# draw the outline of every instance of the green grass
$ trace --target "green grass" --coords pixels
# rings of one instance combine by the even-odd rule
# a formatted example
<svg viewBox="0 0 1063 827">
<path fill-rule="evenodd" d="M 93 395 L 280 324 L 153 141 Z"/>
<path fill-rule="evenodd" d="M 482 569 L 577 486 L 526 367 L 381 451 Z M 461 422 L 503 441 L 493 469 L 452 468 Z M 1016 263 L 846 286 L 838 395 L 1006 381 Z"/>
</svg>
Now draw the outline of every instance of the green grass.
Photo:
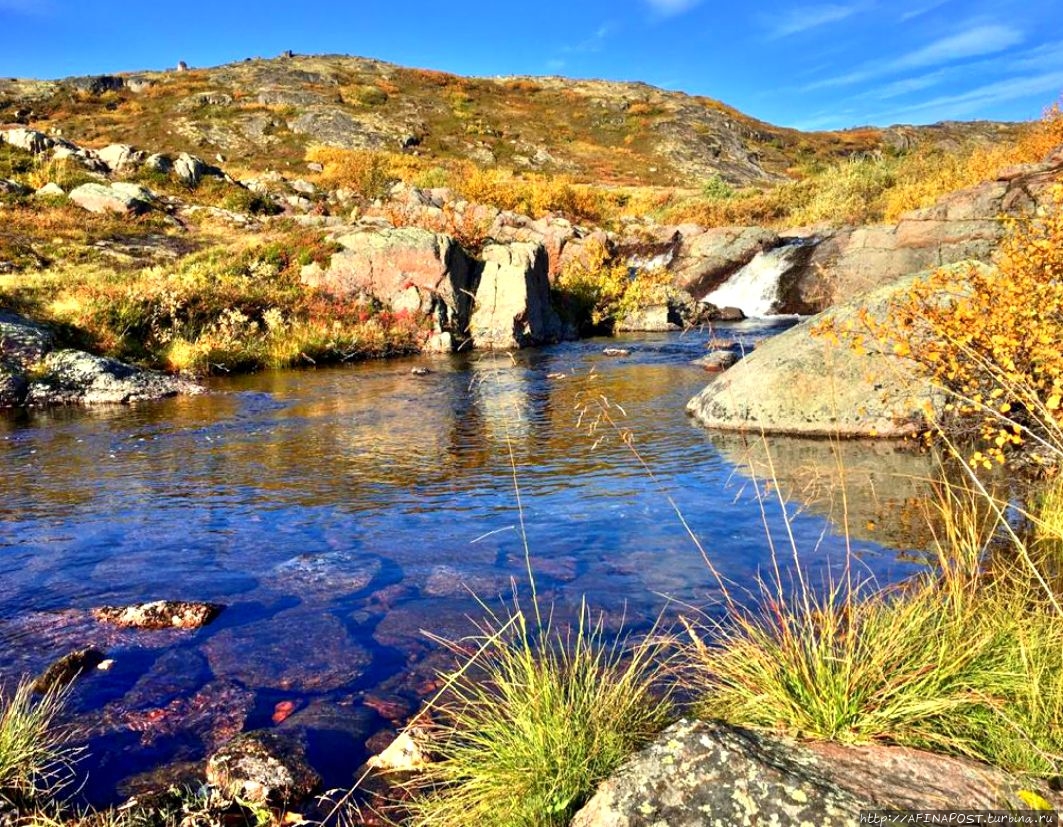
<svg viewBox="0 0 1063 827">
<path fill-rule="evenodd" d="M 818 597 L 805 583 L 788 593 L 775 584 L 765 588 L 761 607 L 750 611 L 733 608 L 722 622 L 690 627 L 694 690 L 700 714 L 760 729 L 785 731 L 803 737 L 847 743 L 887 742 L 974 758 L 1017 773 L 1049 778 L 1063 770 L 1063 618 L 1039 579 L 1027 572 L 1011 543 L 1026 543 L 986 514 L 1003 519 L 1004 506 L 983 501 L 984 492 L 947 490 L 939 506 L 944 512 L 937 524 L 939 566 L 898 586 L 861 596 L 857 586 L 847 582 Z M 1001 534 L 1011 538 L 1001 547 Z"/>
<path fill-rule="evenodd" d="M 21 680 L 10 693 L 0 693 L 0 796 L 18 806 L 46 799 L 59 788 L 66 779 L 74 753 L 69 744 L 71 732 L 57 721 L 65 704 L 65 692 L 55 689 L 35 697 L 30 680 Z"/>
<path fill-rule="evenodd" d="M 563 634 L 529 621 L 519 609 L 504 623 L 495 621 L 480 640 L 478 652 L 455 671 L 443 676 L 446 688 L 432 712 L 438 721 L 430 746 L 438 758 L 413 783 L 408 823 L 417 827 L 447 827 L 474 824 L 486 827 L 542 827 L 565 824 L 598 783 L 616 769 L 625 758 L 654 736 L 667 722 L 671 703 L 657 692 L 662 672 L 661 646 L 650 642 L 606 644 L 601 624 L 593 622 L 584 607 L 578 627 Z"/>
</svg>

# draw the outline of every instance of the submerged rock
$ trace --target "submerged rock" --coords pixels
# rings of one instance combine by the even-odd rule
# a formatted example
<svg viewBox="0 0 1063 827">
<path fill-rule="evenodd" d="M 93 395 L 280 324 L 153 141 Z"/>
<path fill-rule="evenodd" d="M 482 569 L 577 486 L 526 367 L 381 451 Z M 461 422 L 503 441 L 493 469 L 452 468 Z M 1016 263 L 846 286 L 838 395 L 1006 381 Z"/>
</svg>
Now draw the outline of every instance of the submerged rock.
<svg viewBox="0 0 1063 827">
<path fill-rule="evenodd" d="M 93 670 L 103 663 L 106 656 L 102 651 L 90 647 L 71 652 L 53 663 L 44 673 L 35 680 L 33 687 L 34 692 L 42 693 L 68 685 L 74 681 L 85 672 Z"/>
<path fill-rule="evenodd" d="M 104 606 L 92 610 L 92 614 L 99 621 L 113 624 L 121 628 L 133 628 L 151 630 L 176 628 L 192 630 L 201 628 L 214 620 L 223 609 L 223 605 L 211 603 L 160 600 L 151 602 L 122 607 L 114 606 Z"/>
<path fill-rule="evenodd" d="M 303 745 L 297 739 L 266 731 L 255 731 L 237 736 L 210 756 L 206 765 L 206 780 L 229 795 L 248 803 L 287 807 L 295 805 L 306 799 L 321 784 L 321 779 L 308 763 Z"/>
</svg>

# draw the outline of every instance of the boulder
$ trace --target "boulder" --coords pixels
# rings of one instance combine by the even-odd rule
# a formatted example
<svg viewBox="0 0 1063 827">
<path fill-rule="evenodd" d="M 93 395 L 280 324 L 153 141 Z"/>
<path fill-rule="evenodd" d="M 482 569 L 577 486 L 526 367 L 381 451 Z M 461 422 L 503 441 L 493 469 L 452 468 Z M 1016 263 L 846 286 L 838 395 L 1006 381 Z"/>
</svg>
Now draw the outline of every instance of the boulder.
<svg viewBox="0 0 1063 827">
<path fill-rule="evenodd" d="M 924 276 L 915 275 L 890 284 L 829 310 L 759 344 L 755 351 L 718 377 L 686 405 L 688 411 L 705 426 L 717 429 L 834 437 L 902 437 L 923 428 L 928 408 L 936 407 L 941 401 L 926 378 L 921 378 L 911 360 L 872 349 L 859 353 L 845 342 L 837 343 L 812 333 L 814 326 L 831 319 L 840 327 L 850 323 L 859 327 L 859 314 L 865 308 L 872 318 L 884 319 L 891 301 L 905 293 L 914 280 Z"/>
<path fill-rule="evenodd" d="M 304 746 L 294 738 L 267 731 L 254 731 L 237 736 L 211 755 L 207 762 L 205 772 L 207 782 L 231 796 L 247 803 L 288 808 L 297 805 L 314 792 L 321 782 L 320 778 L 307 762 Z"/>
<path fill-rule="evenodd" d="M 143 165 L 145 169 L 155 172 L 165 174 L 173 170 L 173 162 L 166 155 L 159 153 L 153 153 L 146 158 Z"/>
<path fill-rule="evenodd" d="M 97 157 L 106 164 L 111 171 L 117 171 L 123 168 L 139 165 L 145 159 L 146 153 L 137 150 L 127 144 L 112 144 L 96 151 Z"/>
<path fill-rule="evenodd" d="M 224 607 L 218 604 L 197 602 L 159 600 L 147 603 L 125 606 L 104 606 L 92 610 L 92 614 L 97 620 L 123 628 L 132 628 L 146 630 L 171 629 L 176 628 L 190 630 L 201 628 L 213 621 Z"/>
<path fill-rule="evenodd" d="M 997 179 L 947 194 L 930 207 L 905 213 L 896 225 L 878 225 L 839 229 L 821 238 L 807 261 L 795 269 L 780 288 L 780 312 L 787 313 L 823 309 L 835 303 L 845 302 L 862 292 L 915 272 L 969 260 L 989 262 L 1004 232 L 1001 216 L 1027 214 L 1048 203 L 1047 194 L 1053 183 L 1063 180 L 1063 157 L 1057 151 L 1043 162 L 1003 171 Z"/>
<path fill-rule="evenodd" d="M 29 387 L 25 400 L 26 405 L 83 404 L 125 404 L 142 401 L 156 400 L 179 394 L 193 394 L 201 392 L 201 388 L 191 382 L 152 371 L 142 370 L 115 360 L 67 349 L 50 352 L 46 355 Z"/>
<path fill-rule="evenodd" d="M 622 332 L 666 332 L 679 330 L 680 326 L 671 321 L 672 316 L 668 304 L 659 304 L 645 307 L 631 313 L 616 322 L 616 330 Z"/>
<path fill-rule="evenodd" d="M 188 153 L 181 153 L 172 163 L 172 171 L 182 182 L 190 186 L 196 186 L 203 177 L 208 174 L 208 165 L 199 158 Z"/>
<path fill-rule="evenodd" d="M 35 692 L 42 693 L 68 686 L 85 672 L 95 669 L 106 659 L 104 653 L 94 648 L 84 648 L 72 652 L 62 657 L 50 665 L 45 672 L 36 679 L 32 687 Z"/>
<path fill-rule="evenodd" d="M 702 357 L 693 361 L 692 364 L 701 367 L 708 372 L 717 373 L 728 369 L 736 364 L 739 360 L 739 354 L 732 350 L 715 350 Z"/>
<path fill-rule="evenodd" d="M 78 186 L 69 193 L 70 200 L 82 208 L 95 213 L 140 214 L 150 209 L 150 203 L 122 189 L 100 183 L 88 183 Z"/>
<path fill-rule="evenodd" d="M 720 227 L 700 232 L 688 231 L 681 234 L 681 241 L 670 264 L 670 269 L 673 274 L 675 286 L 691 295 L 694 299 L 701 299 L 724 282 L 731 275 L 751 261 L 757 253 L 775 246 L 779 243 L 779 237 L 774 231 L 757 227 Z"/>
<path fill-rule="evenodd" d="M 369 295 L 395 309 L 403 308 L 434 315 L 438 330 L 464 337 L 470 319 L 472 285 L 469 261 L 460 246 L 449 236 L 415 228 L 385 229 L 363 229 L 339 235 L 335 240 L 345 249 L 333 255 L 328 269 L 306 267 L 301 275 L 304 284 L 340 296 Z"/>
<path fill-rule="evenodd" d="M 508 245 L 489 244 L 483 251 L 483 267 L 476 293 L 476 305 L 470 321 L 469 331 L 475 347 L 490 349 L 509 349 L 541 344 L 557 340 L 561 334 L 561 324 L 551 305 L 547 253 L 541 244 L 519 242 Z"/>
<path fill-rule="evenodd" d="M 19 182 L 13 180 L 0 178 L 0 194 L 10 194 L 18 196 L 31 194 L 32 190 Z"/>
<path fill-rule="evenodd" d="M 663 732 L 650 746 L 628 760 L 595 794 L 571 822 L 572 827 L 700 827 L 707 824 L 815 825 L 819 827 L 854 827 L 861 823 L 861 811 L 890 809 L 923 810 L 957 809 L 968 810 L 1028 809 L 1018 794 L 1021 789 L 1034 789 L 1051 803 L 1056 796 L 1041 784 L 1027 785 L 980 764 L 901 748 L 880 746 L 850 747 L 834 744 L 802 744 L 788 738 L 750 731 L 720 722 L 679 722 Z"/>
<path fill-rule="evenodd" d="M 111 189 L 121 195 L 127 196 L 142 203 L 151 204 L 155 201 L 155 195 L 146 186 L 131 182 L 119 181 L 111 184 Z"/>
<path fill-rule="evenodd" d="M 17 128 L 0 132 L 0 139 L 12 146 L 26 151 L 35 155 L 40 154 L 53 147 L 56 143 L 51 137 L 37 130 L 25 128 Z"/>
<path fill-rule="evenodd" d="M 54 182 L 50 182 L 36 190 L 35 195 L 40 197 L 61 198 L 67 196 L 63 188 Z"/>
</svg>

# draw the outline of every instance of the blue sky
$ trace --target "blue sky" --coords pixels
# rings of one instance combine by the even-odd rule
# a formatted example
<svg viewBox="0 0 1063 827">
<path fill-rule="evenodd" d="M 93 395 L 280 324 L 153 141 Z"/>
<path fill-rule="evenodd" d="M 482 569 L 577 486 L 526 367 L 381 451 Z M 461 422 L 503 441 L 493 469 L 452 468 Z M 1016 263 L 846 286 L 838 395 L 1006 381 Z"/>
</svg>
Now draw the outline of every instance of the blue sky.
<svg viewBox="0 0 1063 827">
<path fill-rule="evenodd" d="M 273 56 L 288 48 L 301 53 L 347 53 L 379 58 L 402 64 L 476 75 L 546 74 L 642 81 L 672 89 L 715 97 L 765 121 L 806 129 L 980 118 L 1014 120 L 1033 118 L 1063 94 L 1063 0 L 835 0 L 801 3 L 707 0 L 552 0 L 445 3 L 423 0 L 322 0 L 300 3 L 259 0 L 130 3 L 126 0 L 0 0 L 0 76 L 45 77 L 169 67 L 182 59 L 194 66 L 214 65 L 254 56 Z"/>
</svg>

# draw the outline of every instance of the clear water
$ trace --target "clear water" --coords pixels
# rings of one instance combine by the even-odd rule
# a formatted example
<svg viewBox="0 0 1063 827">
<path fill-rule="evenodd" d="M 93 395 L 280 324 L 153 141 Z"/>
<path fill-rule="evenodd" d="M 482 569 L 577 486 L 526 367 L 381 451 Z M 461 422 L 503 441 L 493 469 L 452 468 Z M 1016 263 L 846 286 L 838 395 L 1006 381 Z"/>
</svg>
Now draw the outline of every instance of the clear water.
<svg viewBox="0 0 1063 827">
<path fill-rule="evenodd" d="M 278 703 L 295 705 L 280 727 L 302 732 L 328 785 L 344 785 L 367 754 L 434 686 L 434 670 L 449 661 L 421 630 L 459 638 L 484 614 L 473 595 L 497 607 L 500 595 L 528 592 L 514 483 L 514 465 L 539 592 L 563 621 L 585 596 L 613 628 L 646 629 L 674 601 L 711 610 L 719 589 L 667 500 L 673 499 L 725 578 L 749 588 L 771 560 L 761 509 L 737 440 L 710 435 L 686 417 L 683 405 L 708 379 L 690 360 L 706 352 L 707 334 L 662 334 L 567 344 L 519 354 L 391 361 L 324 370 L 276 372 L 214 382 L 212 394 L 131 408 L 50 411 L 0 418 L 0 680 L 36 672 L 78 645 L 102 646 L 115 664 L 78 682 L 73 705 L 90 750 L 79 766 L 88 773 L 87 798 L 105 802 L 130 789 L 130 777 L 175 763 L 199 761 L 210 747 L 238 730 L 273 726 Z M 211 600 L 228 605 L 216 623 L 198 632 L 117 632 L 95 623 L 85 612 L 94 606 L 161 598 Z M 846 541 L 811 498 L 792 523 L 803 564 L 819 579 L 844 565 Z M 803 444 L 783 457 L 778 484 L 795 494 L 808 490 L 805 466 L 833 467 L 829 446 Z M 854 540 L 862 568 L 881 581 L 901 577 L 911 566 L 872 540 Z M 872 514 L 911 494 L 882 483 L 851 496 L 851 509 Z M 588 433 L 602 399 L 657 479 L 652 479 L 607 422 Z M 751 343 L 774 330 L 769 323 L 748 323 L 715 331 Z M 768 508 L 768 523 L 777 540 L 784 536 L 777 509 Z M 628 357 L 607 358 L 605 346 L 630 347 Z M 870 454 L 871 473 L 880 473 L 883 458 Z M 428 376 L 411 376 L 414 365 L 432 369 Z"/>
</svg>

